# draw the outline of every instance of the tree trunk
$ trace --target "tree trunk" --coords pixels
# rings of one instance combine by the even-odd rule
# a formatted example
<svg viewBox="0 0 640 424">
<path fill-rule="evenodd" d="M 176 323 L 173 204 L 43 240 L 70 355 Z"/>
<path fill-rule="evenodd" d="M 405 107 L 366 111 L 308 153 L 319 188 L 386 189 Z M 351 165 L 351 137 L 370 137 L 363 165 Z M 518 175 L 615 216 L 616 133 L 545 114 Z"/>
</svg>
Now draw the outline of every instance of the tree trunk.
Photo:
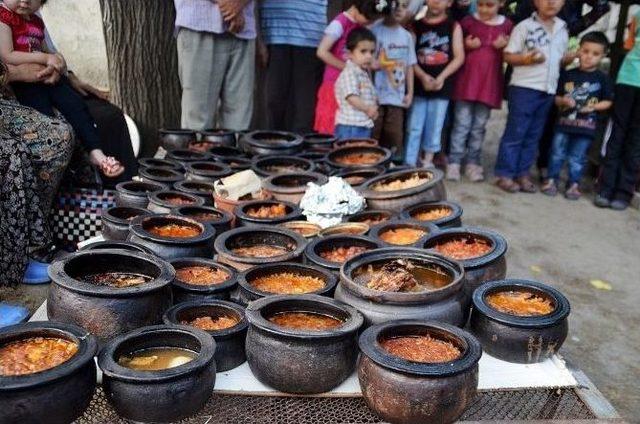
<svg viewBox="0 0 640 424">
<path fill-rule="evenodd" d="M 172 0 L 100 0 L 109 69 L 109 78 L 112 101 L 123 109 L 137 124 L 141 134 L 142 155 L 152 155 L 158 144 L 157 129 L 164 127 L 178 127 L 180 120 L 180 107 L 181 91 L 178 77 L 176 44 L 173 35 L 175 12 Z"/>
</svg>

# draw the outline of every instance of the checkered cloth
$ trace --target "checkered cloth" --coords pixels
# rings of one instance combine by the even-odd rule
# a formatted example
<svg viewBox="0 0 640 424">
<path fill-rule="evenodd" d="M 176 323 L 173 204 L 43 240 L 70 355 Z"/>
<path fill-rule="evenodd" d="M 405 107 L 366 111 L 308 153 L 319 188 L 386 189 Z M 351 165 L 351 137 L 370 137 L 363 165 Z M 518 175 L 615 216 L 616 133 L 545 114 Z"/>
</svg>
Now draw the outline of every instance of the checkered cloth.
<svg viewBox="0 0 640 424">
<path fill-rule="evenodd" d="M 336 124 L 372 128 L 374 124 L 373 120 L 365 113 L 355 108 L 348 103 L 347 98 L 352 95 L 360 97 L 366 105 L 376 105 L 377 101 L 377 95 L 371 77 L 368 72 L 364 70 L 350 61 L 347 61 L 345 66 L 337 80 L 335 86 L 335 93 L 338 104 L 338 111 L 336 115 Z"/>
</svg>

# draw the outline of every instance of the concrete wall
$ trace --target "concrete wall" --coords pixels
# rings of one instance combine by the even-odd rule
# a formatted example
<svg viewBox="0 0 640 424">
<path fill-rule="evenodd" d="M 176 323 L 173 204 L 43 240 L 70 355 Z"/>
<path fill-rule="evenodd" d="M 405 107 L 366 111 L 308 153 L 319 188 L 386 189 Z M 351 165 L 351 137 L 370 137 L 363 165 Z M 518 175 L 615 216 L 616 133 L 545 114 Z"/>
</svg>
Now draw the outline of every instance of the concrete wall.
<svg viewBox="0 0 640 424">
<path fill-rule="evenodd" d="M 102 88 L 108 88 L 108 70 L 99 0 L 49 0 L 42 10 L 44 21 L 57 48 L 65 57 L 69 67 L 82 79 Z"/>
</svg>

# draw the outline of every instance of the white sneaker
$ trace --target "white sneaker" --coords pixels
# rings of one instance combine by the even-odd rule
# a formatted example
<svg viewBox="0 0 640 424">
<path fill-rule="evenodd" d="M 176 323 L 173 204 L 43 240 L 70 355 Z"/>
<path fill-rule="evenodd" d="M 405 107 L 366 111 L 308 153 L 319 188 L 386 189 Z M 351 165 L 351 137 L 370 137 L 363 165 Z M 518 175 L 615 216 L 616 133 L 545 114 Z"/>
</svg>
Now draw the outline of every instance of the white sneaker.
<svg viewBox="0 0 640 424">
<path fill-rule="evenodd" d="M 460 164 L 455 163 L 451 163 L 447 165 L 446 174 L 446 179 L 452 181 L 460 181 L 461 177 L 460 172 Z"/>
</svg>

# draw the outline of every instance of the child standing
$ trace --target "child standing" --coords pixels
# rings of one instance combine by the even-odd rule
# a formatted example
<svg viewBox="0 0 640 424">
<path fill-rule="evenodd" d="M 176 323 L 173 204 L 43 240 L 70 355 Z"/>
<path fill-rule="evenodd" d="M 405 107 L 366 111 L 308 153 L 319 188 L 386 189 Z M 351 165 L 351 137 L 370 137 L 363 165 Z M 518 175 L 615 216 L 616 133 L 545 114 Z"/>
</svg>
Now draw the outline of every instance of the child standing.
<svg viewBox="0 0 640 424">
<path fill-rule="evenodd" d="M 613 131 L 607 146 L 600 183 L 599 192 L 594 202 L 597 207 L 610 207 L 615 210 L 623 210 L 627 208 L 633 195 L 640 170 L 640 11 L 633 16 L 630 28 L 629 38 L 625 44 L 625 48 L 630 49 L 624 60 L 617 77 L 615 88 L 615 101 L 612 114 L 613 126 Z"/>
<path fill-rule="evenodd" d="M 67 78 L 63 75 L 58 82 L 54 84 L 19 82 L 11 85 L 20 104 L 31 107 L 48 116 L 54 116 L 54 107 L 59 110 L 72 127 L 77 135 L 86 145 L 91 161 L 107 177 L 116 177 L 124 172 L 124 168 L 115 158 L 106 156 L 101 149 L 98 131 L 81 97 L 71 86 Z M 15 65 L 34 63 L 55 68 L 58 72 L 62 72 L 66 66 L 62 57 L 58 54 L 50 54 L 45 51 L 45 23 L 35 14 L 47 0 L 4 0 L 0 5 L 0 57 L 6 64 Z"/>
<path fill-rule="evenodd" d="M 339 139 L 370 138 L 373 131 L 374 121 L 378 116 L 378 109 L 376 92 L 369 73 L 372 67 L 376 45 L 376 39 L 373 33 L 367 29 L 362 27 L 352 30 L 348 37 L 346 45 L 348 52 L 348 59 L 335 84 L 335 94 L 338 105 L 338 111 L 336 117 L 335 135 Z"/>
<path fill-rule="evenodd" d="M 341 71 L 345 66 L 347 51 L 345 47 L 348 35 L 354 29 L 368 24 L 380 16 L 391 11 L 387 0 L 353 0 L 351 6 L 345 11 L 337 16 L 327 27 L 317 50 L 317 56 L 326 64 L 322 82 L 318 91 L 315 111 L 314 130 L 321 133 L 333 134 L 335 124 L 337 105 L 335 97 L 334 85 Z"/>
<path fill-rule="evenodd" d="M 462 31 L 459 25 L 447 16 L 447 10 L 452 4 L 452 0 L 427 0 L 428 11 L 423 19 L 414 23 L 417 63 L 414 67 L 415 77 L 415 97 L 409 113 L 407 129 L 407 144 L 405 154 L 405 163 L 416 167 L 421 147 L 423 151 L 422 167 L 432 166 L 433 156 L 441 150 L 441 135 L 452 90 L 452 76 L 464 62 L 464 51 Z"/>
<path fill-rule="evenodd" d="M 529 169 L 535 160 L 538 147 L 538 143 L 544 129 L 544 125 L 555 95 L 562 62 L 568 46 L 568 34 L 565 22 L 556 16 L 564 4 L 564 0 L 534 0 L 537 12 L 514 27 L 504 54 L 505 61 L 514 67 L 508 95 L 509 111 L 506 125 L 500 144 L 495 170 L 498 187 L 509 193 L 521 191 L 529 193 L 535 192 L 536 188 L 529 175 Z"/>
<path fill-rule="evenodd" d="M 379 115 L 375 122 L 373 138 L 379 140 L 381 145 L 390 149 L 394 152 L 394 156 L 402 158 L 404 129 L 404 118 L 405 110 L 412 104 L 414 79 L 413 66 L 417 63 L 412 35 L 400 25 L 404 21 L 408 12 L 407 10 L 408 0 L 400 0 L 392 14 L 387 15 L 383 21 L 375 25 L 372 30 L 377 39 L 375 85 L 379 100 Z"/>
<path fill-rule="evenodd" d="M 586 161 L 588 149 L 595 136 L 599 113 L 608 110 L 612 104 L 612 89 L 607 75 L 597 69 L 607 52 L 608 40 L 603 32 L 589 32 L 582 37 L 578 51 L 579 67 L 566 72 L 561 76 L 555 102 L 559 110 L 559 116 L 549 158 L 548 177 L 541 189 L 544 194 L 555 196 L 558 191 L 557 183 L 564 161 L 568 162 L 568 179 L 565 197 L 570 200 L 576 200 L 580 198 L 579 184 Z"/>
<path fill-rule="evenodd" d="M 465 176 L 474 182 L 482 181 L 484 177 L 481 162 L 482 147 L 485 135 L 487 123 L 492 109 L 500 109 L 503 95 L 504 77 L 502 66 L 502 51 L 507 44 L 513 25 L 511 21 L 498 13 L 503 4 L 504 0 L 478 0 L 477 5 L 477 12 L 462 19 L 460 23 L 465 39 L 465 62 L 457 76 L 452 98 L 455 100 L 454 119 L 447 170 L 447 179 L 456 181 L 460 180 L 461 163 L 465 161 Z"/>
</svg>

